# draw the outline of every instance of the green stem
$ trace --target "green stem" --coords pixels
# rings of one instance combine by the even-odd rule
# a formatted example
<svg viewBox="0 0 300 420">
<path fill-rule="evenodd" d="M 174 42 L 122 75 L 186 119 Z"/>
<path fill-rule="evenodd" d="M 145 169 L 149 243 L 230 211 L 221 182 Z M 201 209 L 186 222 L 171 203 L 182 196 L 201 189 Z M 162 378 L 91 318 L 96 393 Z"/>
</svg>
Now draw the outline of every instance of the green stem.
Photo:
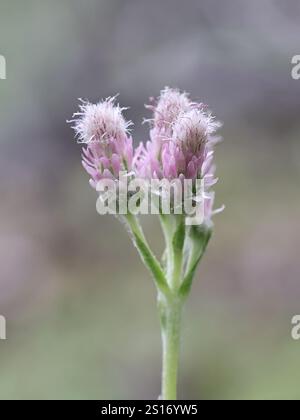
<svg viewBox="0 0 300 420">
<path fill-rule="evenodd" d="M 166 270 L 166 275 L 168 280 L 171 278 L 173 270 L 174 263 L 173 252 L 172 239 L 174 232 L 173 222 L 172 218 L 168 215 L 166 215 L 160 214 L 160 219 L 161 225 L 165 240 L 166 248 L 167 265 Z"/>
<path fill-rule="evenodd" d="M 189 293 L 197 267 L 199 264 L 204 254 L 212 233 L 211 229 L 207 228 L 199 231 L 196 237 L 190 238 L 191 242 L 190 246 L 191 250 L 190 257 L 187 265 L 186 272 L 185 276 L 182 282 L 179 290 L 179 294 L 183 299 L 187 297 Z"/>
<path fill-rule="evenodd" d="M 167 268 L 166 273 L 168 284 L 172 293 L 168 298 L 159 294 L 159 304 L 161 323 L 162 347 L 163 352 L 162 363 L 162 393 L 161 398 L 164 400 L 175 400 L 177 397 L 177 382 L 179 358 L 180 335 L 181 319 L 182 303 L 177 297 L 178 292 L 182 279 L 183 250 L 185 235 L 185 227 L 183 218 L 176 216 L 167 216 L 161 215 L 160 219 L 166 243 L 167 263 Z"/>
<path fill-rule="evenodd" d="M 172 287 L 175 292 L 178 290 L 182 281 L 182 272 L 183 254 L 183 250 L 175 250 L 174 248 L 174 261 L 172 277 L 171 282 Z"/>
<path fill-rule="evenodd" d="M 143 262 L 150 271 L 152 273 L 154 281 L 158 290 L 166 296 L 170 296 L 170 290 L 164 273 L 160 264 L 156 258 L 148 244 L 142 229 L 136 216 L 135 215 L 127 214 L 125 217 L 127 224 L 132 235 L 133 241 L 138 250 Z"/>
<path fill-rule="evenodd" d="M 164 400 L 176 400 L 177 396 L 177 382 L 179 358 L 182 306 L 190 290 L 192 282 L 196 269 L 208 243 L 211 233 L 211 229 L 207 227 L 197 228 L 199 227 L 191 228 L 187 231 L 185 225 L 185 221 L 183 217 L 175 216 L 167 216 L 161 215 L 160 219 L 166 242 L 166 249 L 167 263 L 165 271 L 156 258 L 148 244 L 137 217 L 128 213 L 125 218 L 135 244 L 144 263 L 152 273 L 158 292 L 158 301 L 161 325 L 162 347 L 162 391 L 161 398 Z M 186 256 L 184 253 L 184 247 L 190 251 L 189 260 L 185 263 Z M 186 267 L 184 274 L 183 267 Z"/>
<path fill-rule="evenodd" d="M 162 348 L 163 352 L 162 361 L 162 391 L 161 400 L 176 400 L 177 396 L 177 382 L 179 358 L 180 336 L 182 304 L 177 301 L 166 301 L 162 302 L 160 308 L 161 318 L 162 340 Z"/>
<path fill-rule="evenodd" d="M 182 279 L 183 248 L 184 244 L 185 232 L 184 218 L 181 216 L 160 215 L 160 219 L 162 228 L 164 234 L 166 246 L 167 260 L 167 267 L 166 274 L 168 282 L 170 288 L 175 292 L 178 288 Z"/>
</svg>

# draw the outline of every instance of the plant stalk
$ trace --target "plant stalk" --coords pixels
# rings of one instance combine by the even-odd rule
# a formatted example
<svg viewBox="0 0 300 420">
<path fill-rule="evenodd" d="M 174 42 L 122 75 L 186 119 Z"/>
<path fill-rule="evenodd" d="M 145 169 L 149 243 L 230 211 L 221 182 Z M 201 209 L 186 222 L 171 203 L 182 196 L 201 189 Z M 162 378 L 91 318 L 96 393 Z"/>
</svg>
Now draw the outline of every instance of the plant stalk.
<svg viewBox="0 0 300 420">
<path fill-rule="evenodd" d="M 181 303 L 177 301 L 163 300 L 160 304 L 161 323 L 162 345 L 162 389 L 161 400 L 176 400 L 177 396 L 177 383 L 179 359 L 180 336 L 182 307 Z"/>
</svg>

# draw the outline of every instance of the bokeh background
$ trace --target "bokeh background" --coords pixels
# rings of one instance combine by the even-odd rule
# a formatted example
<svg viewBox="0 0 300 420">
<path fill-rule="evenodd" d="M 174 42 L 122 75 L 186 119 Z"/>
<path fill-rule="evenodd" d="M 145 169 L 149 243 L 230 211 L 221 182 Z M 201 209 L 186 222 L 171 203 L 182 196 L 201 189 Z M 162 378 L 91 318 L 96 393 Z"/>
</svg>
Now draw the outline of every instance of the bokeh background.
<svg viewBox="0 0 300 420">
<path fill-rule="evenodd" d="M 80 150 L 66 121 L 76 109 L 79 97 L 94 100 L 118 93 L 121 106 L 130 106 L 126 116 L 134 121 L 134 141 L 147 140 L 147 125 L 141 125 L 143 116 L 150 117 L 143 105 L 166 85 L 182 88 L 208 105 L 224 123 L 222 134 L 225 140 L 217 149 L 216 156 L 220 181 L 216 188 L 218 205 L 226 203 L 226 211 L 215 218 L 215 233 L 197 276 L 185 313 L 179 387 L 179 398 L 210 399 L 298 399 L 300 395 L 300 342 L 291 340 L 291 317 L 300 313 L 300 223 L 299 177 L 300 173 L 300 82 L 291 78 L 291 57 L 300 53 L 300 1 L 176 0 L 63 0 L 59 2 L 31 0 L 0 0 L 0 51 L 7 59 L 7 80 L 0 80 L 0 312 L 7 320 L 7 341 L 0 341 L 0 398 L 5 399 L 157 399 L 160 388 L 160 341 L 155 292 L 150 276 L 143 267 L 122 226 L 114 218 L 96 214 L 96 196 L 80 163 Z M 162 251 L 161 234 L 156 220 L 149 216 L 143 221 L 157 255 Z"/>
</svg>

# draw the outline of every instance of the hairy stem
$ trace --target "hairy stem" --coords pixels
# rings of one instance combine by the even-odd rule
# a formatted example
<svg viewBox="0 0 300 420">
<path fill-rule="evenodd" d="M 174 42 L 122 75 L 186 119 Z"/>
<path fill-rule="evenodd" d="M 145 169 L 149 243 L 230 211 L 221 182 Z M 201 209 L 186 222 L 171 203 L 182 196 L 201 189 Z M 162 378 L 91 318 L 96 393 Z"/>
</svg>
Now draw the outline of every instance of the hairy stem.
<svg viewBox="0 0 300 420">
<path fill-rule="evenodd" d="M 162 347 L 162 391 L 161 398 L 164 400 L 175 400 L 177 397 L 177 382 L 179 357 L 182 303 L 178 297 L 178 290 L 182 281 L 183 250 L 185 238 L 185 228 L 184 219 L 179 216 L 161 215 L 160 219 L 166 243 L 167 268 L 166 272 L 168 284 L 172 293 L 169 298 L 159 295 L 159 305 L 161 325 Z"/>
<path fill-rule="evenodd" d="M 161 301 L 160 304 L 161 328 L 162 342 L 162 389 L 161 400 L 175 400 L 177 397 L 177 383 L 179 359 L 180 336 L 181 322 L 181 314 L 182 310 L 181 303 L 177 301 Z"/>
<path fill-rule="evenodd" d="M 166 256 L 167 260 L 166 267 L 166 273 L 168 282 L 172 275 L 174 263 L 174 259 L 172 243 L 172 238 L 174 233 L 173 218 L 168 215 L 166 215 L 160 214 L 160 219 L 161 225 L 165 240 L 166 250 Z"/>
<path fill-rule="evenodd" d="M 127 214 L 125 218 L 134 243 L 139 252 L 143 262 L 152 274 L 156 286 L 158 290 L 167 296 L 171 293 L 168 284 L 168 283 L 162 268 L 159 262 L 156 258 L 147 242 L 142 229 L 136 216 L 135 215 Z"/>
<path fill-rule="evenodd" d="M 180 285 L 182 278 L 183 249 L 185 235 L 185 229 L 184 220 L 182 216 L 169 215 L 160 215 L 160 220 L 165 239 L 166 247 L 167 265 L 166 274 L 168 283 L 171 289 L 175 292 Z"/>
</svg>

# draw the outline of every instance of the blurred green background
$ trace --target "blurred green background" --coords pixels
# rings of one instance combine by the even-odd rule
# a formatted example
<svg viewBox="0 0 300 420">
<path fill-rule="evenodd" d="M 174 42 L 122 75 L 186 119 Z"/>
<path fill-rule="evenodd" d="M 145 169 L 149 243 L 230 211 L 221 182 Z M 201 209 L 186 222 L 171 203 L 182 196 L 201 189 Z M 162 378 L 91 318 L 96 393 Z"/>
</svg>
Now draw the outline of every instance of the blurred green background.
<svg viewBox="0 0 300 420">
<path fill-rule="evenodd" d="M 217 205 L 226 204 L 226 211 L 215 218 L 215 232 L 197 276 L 184 316 L 179 389 L 179 398 L 214 399 L 298 399 L 300 395 L 300 342 L 291 340 L 291 317 L 300 313 L 299 251 L 300 247 L 299 198 L 300 159 L 300 82 L 291 78 L 291 57 L 299 53 L 300 1 L 187 0 L 128 0 L 63 0 L 59 2 L 28 0 L 0 0 L 0 53 L 7 59 L 7 80 L 0 80 L 0 313 L 7 318 L 7 341 L 0 341 L 0 399 L 21 399 L 156 399 L 160 391 L 160 341 L 155 291 L 150 277 L 143 267 L 122 226 L 114 218 L 96 214 L 96 196 L 80 163 L 80 150 L 66 121 L 76 109 L 79 97 L 94 101 L 120 92 L 120 105 L 130 107 L 126 116 L 135 122 L 134 137 L 136 142 L 147 139 L 147 125 L 141 125 L 143 116 L 150 117 L 143 105 L 165 85 L 180 87 L 208 105 L 224 123 L 222 134 L 225 140 L 217 149 L 216 156 L 220 181 L 216 188 Z M 148 216 L 144 221 L 152 244 L 158 255 L 163 247 L 157 220 Z"/>
</svg>

